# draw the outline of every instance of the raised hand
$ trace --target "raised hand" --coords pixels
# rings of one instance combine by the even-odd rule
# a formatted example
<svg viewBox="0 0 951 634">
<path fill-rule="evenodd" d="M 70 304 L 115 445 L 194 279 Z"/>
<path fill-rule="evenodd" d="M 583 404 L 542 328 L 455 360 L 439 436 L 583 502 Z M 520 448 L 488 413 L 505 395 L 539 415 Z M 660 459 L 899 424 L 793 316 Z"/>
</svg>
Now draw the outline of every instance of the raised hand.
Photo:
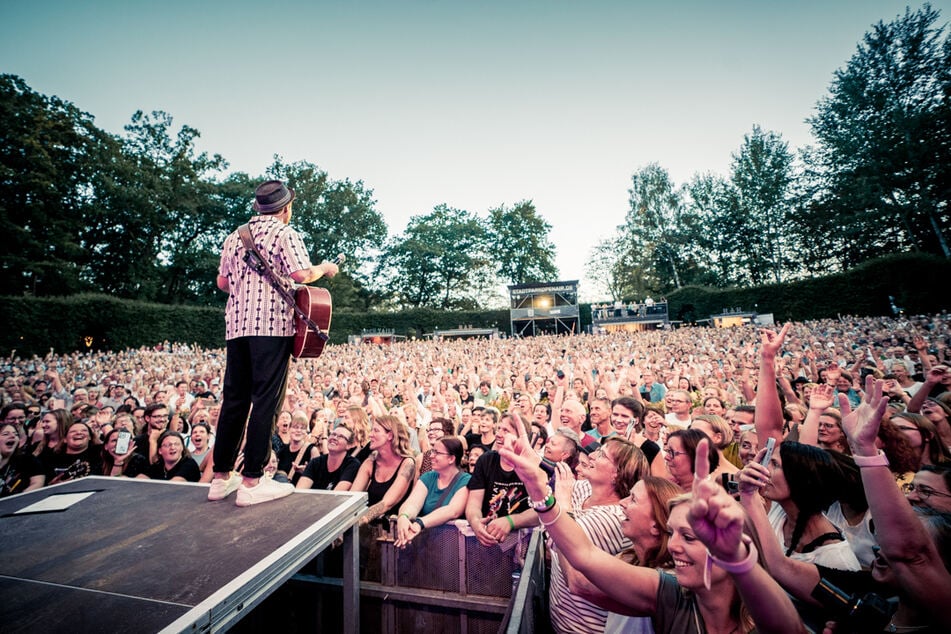
<svg viewBox="0 0 951 634">
<path fill-rule="evenodd" d="M 837 379 L 841 376 L 841 369 L 836 363 L 830 362 L 827 366 L 825 372 L 825 382 L 830 384 L 834 384 Z"/>
<path fill-rule="evenodd" d="M 693 484 L 693 498 L 688 513 L 688 521 L 699 539 L 705 544 L 711 554 L 725 561 L 738 561 L 743 559 L 745 549 L 741 543 L 745 514 L 741 506 L 719 485 L 709 480 L 709 441 L 705 439 L 697 446 L 695 462 L 695 476 Z"/>
<path fill-rule="evenodd" d="M 738 474 L 739 490 L 742 499 L 751 497 L 760 492 L 762 488 L 768 484 L 771 480 L 769 468 L 760 464 L 766 451 L 765 447 L 758 451 L 754 459 L 747 464 Z"/>
<path fill-rule="evenodd" d="M 573 492 L 576 479 L 569 466 L 563 462 L 558 462 L 555 466 L 555 490 L 554 492 L 556 500 L 567 510 L 571 510 L 571 497 Z"/>
<path fill-rule="evenodd" d="M 830 384 L 826 383 L 817 385 L 810 394 L 809 399 L 809 405 L 810 409 L 815 409 L 823 411 L 833 406 L 835 387 Z"/>
<path fill-rule="evenodd" d="M 888 403 L 888 399 L 882 396 L 882 382 L 869 375 L 866 379 L 866 387 L 863 399 L 859 406 L 853 411 L 845 394 L 839 394 L 840 409 L 843 415 L 842 422 L 843 429 L 855 454 L 863 456 L 871 456 L 877 453 L 875 443 L 883 415 Z"/>
<path fill-rule="evenodd" d="M 787 334 L 791 325 L 788 321 L 778 333 L 768 329 L 760 329 L 761 341 L 760 353 L 763 358 L 767 357 L 772 358 L 777 356 L 781 350 Z"/>
</svg>

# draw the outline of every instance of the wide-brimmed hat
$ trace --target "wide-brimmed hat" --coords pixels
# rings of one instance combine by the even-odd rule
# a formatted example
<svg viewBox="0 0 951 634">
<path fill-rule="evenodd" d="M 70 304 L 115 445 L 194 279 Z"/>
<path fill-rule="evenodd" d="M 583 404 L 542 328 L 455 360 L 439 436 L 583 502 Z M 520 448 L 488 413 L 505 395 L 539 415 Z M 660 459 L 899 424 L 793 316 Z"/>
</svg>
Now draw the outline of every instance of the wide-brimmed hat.
<svg viewBox="0 0 951 634">
<path fill-rule="evenodd" d="M 295 194 L 294 190 L 286 187 L 282 181 L 276 180 L 269 180 L 258 186 L 255 191 L 255 200 L 253 204 L 253 210 L 263 214 L 272 214 L 280 211 L 286 206 L 293 201 Z"/>
</svg>

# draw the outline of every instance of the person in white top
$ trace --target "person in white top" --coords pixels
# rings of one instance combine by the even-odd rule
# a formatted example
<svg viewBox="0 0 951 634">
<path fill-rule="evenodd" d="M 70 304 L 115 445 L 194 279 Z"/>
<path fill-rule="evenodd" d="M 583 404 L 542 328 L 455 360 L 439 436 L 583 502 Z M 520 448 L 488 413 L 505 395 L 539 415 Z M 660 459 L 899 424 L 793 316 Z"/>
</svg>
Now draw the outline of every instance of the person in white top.
<svg viewBox="0 0 951 634">
<path fill-rule="evenodd" d="M 665 418 L 668 425 L 677 429 L 685 429 L 690 426 L 691 418 L 690 413 L 692 404 L 692 400 L 688 392 L 684 390 L 675 389 L 668 391 L 665 397 L 665 402 L 668 412 Z"/>
</svg>

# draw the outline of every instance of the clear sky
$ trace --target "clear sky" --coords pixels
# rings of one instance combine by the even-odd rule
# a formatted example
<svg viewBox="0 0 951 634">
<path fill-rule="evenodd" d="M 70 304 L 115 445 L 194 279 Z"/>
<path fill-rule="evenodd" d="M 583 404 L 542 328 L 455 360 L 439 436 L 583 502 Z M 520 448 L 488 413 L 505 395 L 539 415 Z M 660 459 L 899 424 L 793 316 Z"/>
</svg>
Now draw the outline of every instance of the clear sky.
<svg viewBox="0 0 951 634">
<path fill-rule="evenodd" d="M 136 110 L 163 110 L 201 132 L 200 148 L 223 155 L 234 169 L 259 176 L 276 155 L 315 163 L 337 179 L 363 180 L 373 191 L 391 234 L 402 232 L 411 216 L 426 214 L 440 202 L 485 216 L 489 208 L 530 198 L 551 225 L 561 279 L 582 279 L 582 298 L 601 298 L 584 274 L 591 246 L 613 233 L 626 214 L 630 174 L 653 161 L 668 169 L 677 184 L 702 171 L 727 175 L 732 155 L 754 124 L 781 134 L 794 150 L 812 142 L 805 120 L 873 23 L 903 14 L 906 3 L 886 0 L 589 1 L 293 1 L 275 2 L 172 0 L 162 2 L 47 0 L 0 1 L 0 71 L 21 76 L 35 91 L 64 98 L 95 117 L 98 127 L 118 134 Z M 950 20 L 951 0 L 932 2 Z"/>
</svg>

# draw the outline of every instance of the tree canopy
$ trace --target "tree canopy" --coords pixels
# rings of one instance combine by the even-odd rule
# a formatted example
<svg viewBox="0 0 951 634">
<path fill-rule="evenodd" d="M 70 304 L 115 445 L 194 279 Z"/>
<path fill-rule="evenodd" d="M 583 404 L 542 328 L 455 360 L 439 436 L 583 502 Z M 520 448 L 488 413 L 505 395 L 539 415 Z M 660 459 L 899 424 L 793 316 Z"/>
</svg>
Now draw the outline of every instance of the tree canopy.
<svg viewBox="0 0 951 634">
<path fill-rule="evenodd" d="M 724 287 L 762 285 L 847 268 L 876 257 L 911 250 L 951 257 L 948 240 L 951 223 L 951 42 L 946 25 L 938 24 L 939 12 L 927 4 L 890 22 L 878 22 L 864 37 L 845 67 L 835 72 L 828 94 L 819 100 L 814 117 L 808 118 L 816 143 L 794 154 L 779 134 L 754 125 L 732 157 L 729 177 L 699 173 L 682 186 L 675 185 L 664 168 L 654 163 L 633 173 L 629 211 L 616 236 L 600 242 L 592 252 L 593 267 L 588 274 L 605 283 L 613 299 L 632 299 L 649 292 L 662 293 L 691 283 Z"/>
</svg>

